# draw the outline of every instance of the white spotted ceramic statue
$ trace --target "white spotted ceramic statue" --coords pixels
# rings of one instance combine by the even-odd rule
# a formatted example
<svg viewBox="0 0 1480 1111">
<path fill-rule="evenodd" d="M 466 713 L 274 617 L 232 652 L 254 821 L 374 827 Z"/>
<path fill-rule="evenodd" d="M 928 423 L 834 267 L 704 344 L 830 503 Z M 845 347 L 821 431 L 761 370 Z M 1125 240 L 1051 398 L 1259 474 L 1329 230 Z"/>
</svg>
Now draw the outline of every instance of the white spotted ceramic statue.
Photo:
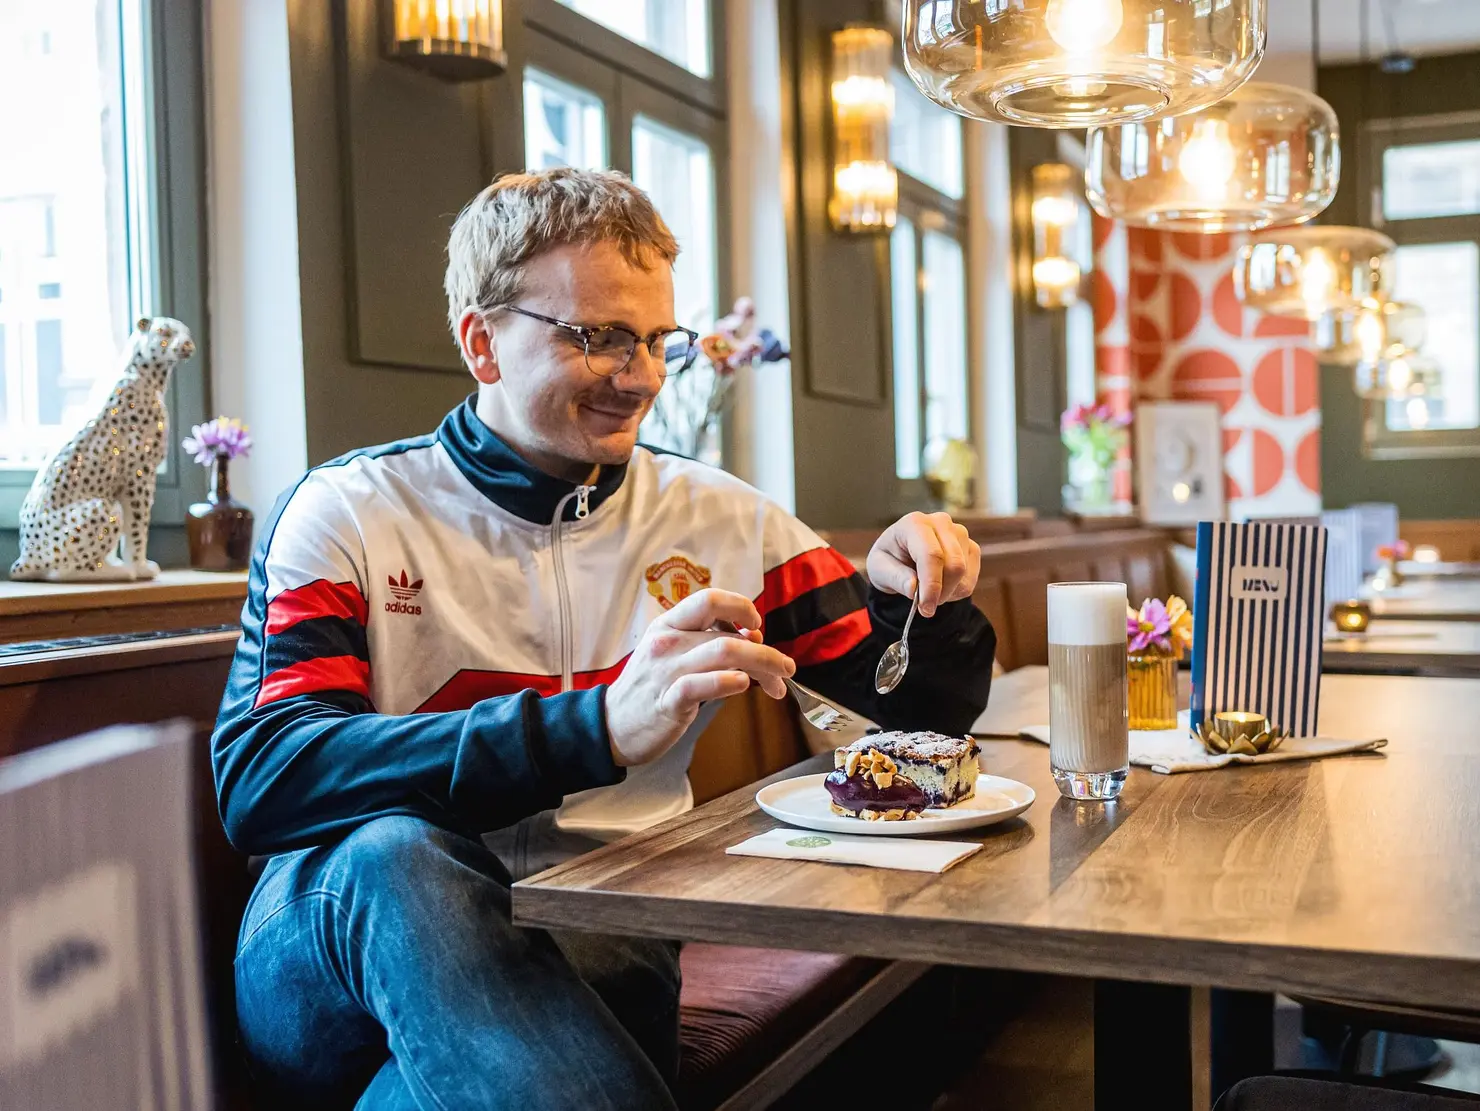
<svg viewBox="0 0 1480 1111">
<path fill-rule="evenodd" d="M 158 468 L 166 456 L 168 419 L 164 393 L 174 366 L 194 353 L 195 344 L 187 328 L 177 320 L 160 317 L 140 319 L 130 338 L 126 364 L 102 408 L 40 469 L 20 511 L 20 556 L 10 569 L 11 579 L 59 582 L 148 580 L 158 576 L 159 566 L 147 558 L 147 539 Z"/>
</svg>

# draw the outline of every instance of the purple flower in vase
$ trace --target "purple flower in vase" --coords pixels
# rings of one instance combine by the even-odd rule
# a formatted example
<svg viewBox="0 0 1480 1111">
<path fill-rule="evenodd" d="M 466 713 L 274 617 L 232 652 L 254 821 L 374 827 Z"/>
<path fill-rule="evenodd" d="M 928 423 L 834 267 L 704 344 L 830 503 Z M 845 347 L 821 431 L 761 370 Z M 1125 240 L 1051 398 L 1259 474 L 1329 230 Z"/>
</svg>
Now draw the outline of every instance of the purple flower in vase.
<svg viewBox="0 0 1480 1111">
<path fill-rule="evenodd" d="M 246 426 L 236 419 L 222 416 L 212 421 L 192 427 L 192 435 L 182 441 L 182 448 L 194 457 L 196 463 L 207 466 L 218 456 L 229 460 L 244 457 L 250 454 L 253 442 Z"/>
<path fill-rule="evenodd" d="M 1164 651 L 1170 650 L 1170 634 L 1172 626 L 1172 619 L 1165 604 L 1159 598 L 1146 601 L 1137 615 L 1127 617 L 1128 650 L 1133 653 L 1139 653 L 1154 645 Z"/>
</svg>

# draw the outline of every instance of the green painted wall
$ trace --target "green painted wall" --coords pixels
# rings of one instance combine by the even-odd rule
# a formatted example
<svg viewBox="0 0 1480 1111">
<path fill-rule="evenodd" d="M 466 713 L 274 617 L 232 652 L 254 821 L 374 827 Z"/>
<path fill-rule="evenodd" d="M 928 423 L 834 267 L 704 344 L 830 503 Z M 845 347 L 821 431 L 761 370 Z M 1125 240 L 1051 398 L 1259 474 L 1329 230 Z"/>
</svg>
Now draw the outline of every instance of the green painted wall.
<svg viewBox="0 0 1480 1111">
<path fill-rule="evenodd" d="M 1480 458 L 1429 460 L 1371 460 L 1364 455 L 1362 437 L 1363 406 L 1352 390 L 1350 371 L 1326 366 L 1321 374 L 1323 501 L 1328 507 L 1339 508 L 1360 501 L 1378 500 L 1396 503 L 1405 519 L 1480 518 Z M 1320 222 L 1339 225 L 1360 223 L 1359 184 L 1360 137 L 1366 120 L 1480 111 L 1480 52 L 1461 55 L 1422 58 L 1412 73 L 1400 76 L 1385 75 L 1374 65 L 1322 66 L 1318 73 L 1318 91 L 1336 110 L 1342 130 L 1343 173 L 1337 197 Z"/>
</svg>

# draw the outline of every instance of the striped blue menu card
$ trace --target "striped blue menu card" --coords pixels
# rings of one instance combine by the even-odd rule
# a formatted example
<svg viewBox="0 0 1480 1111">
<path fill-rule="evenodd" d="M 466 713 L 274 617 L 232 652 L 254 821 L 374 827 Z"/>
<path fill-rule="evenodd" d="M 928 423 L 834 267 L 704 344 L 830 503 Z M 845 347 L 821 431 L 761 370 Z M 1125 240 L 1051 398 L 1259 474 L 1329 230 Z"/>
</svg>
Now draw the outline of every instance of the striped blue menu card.
<svg viewBox="0 0 1480 1111">
<path fill-rule="evenodd" d="M 1194 604 L 1193 685 L 1191 719 L 1195 727 L 1221 711 L 1247 711 L 1261 714 L 1296 737 L 1316 736 L 1317 728 L 1324 616 L 1324 580 L 1327 534 L 1322 526 L 1256 522 L 1201 522 L 1197 531 L 1197 575 Z"/>
</svg>

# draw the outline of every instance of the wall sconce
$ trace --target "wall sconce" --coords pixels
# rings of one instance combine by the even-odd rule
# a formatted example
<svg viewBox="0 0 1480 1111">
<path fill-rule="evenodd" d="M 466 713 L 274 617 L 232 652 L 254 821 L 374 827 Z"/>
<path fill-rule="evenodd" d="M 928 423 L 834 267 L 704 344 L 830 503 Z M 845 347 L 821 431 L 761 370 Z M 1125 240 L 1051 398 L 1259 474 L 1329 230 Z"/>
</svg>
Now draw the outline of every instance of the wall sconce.
<svg viewBox="0 0 1480 1111">
<path fill-rule="evenodd" d="M 508 63 L 503 40 L 503 0 L 382 0 L 382 21 L 385 57 L 414 67 L 451 83 L 491 78 L 503 72 Z"/>
<path fill-rule="evenodd" d="M 894 110 L 894 97 L 889 75 L 894 43 L 889 32 L 879 26 L 851 25 L 832 33 L 831 86 L 834 150 L 833 185 L 829 213 L 833 227 L 838 231 L 863 232 L 887 231 L 895 226 L 898 203 L 898 177 L 889 157 L 889 130 Z"/>
<path fill-rule="evenodd" d="M 1078 301 L 1081 276 L 1081 266 L 1071 255 L 1076 238 L 1079 208 L 1076 196 L 1076 175 L 1072 167 L 1058 162 L 1033 166 L 1031 213 L 1034 241 L 1033 279 L 1038 305 L 1050 309 L 1067 307 Z"/>
</svg>

